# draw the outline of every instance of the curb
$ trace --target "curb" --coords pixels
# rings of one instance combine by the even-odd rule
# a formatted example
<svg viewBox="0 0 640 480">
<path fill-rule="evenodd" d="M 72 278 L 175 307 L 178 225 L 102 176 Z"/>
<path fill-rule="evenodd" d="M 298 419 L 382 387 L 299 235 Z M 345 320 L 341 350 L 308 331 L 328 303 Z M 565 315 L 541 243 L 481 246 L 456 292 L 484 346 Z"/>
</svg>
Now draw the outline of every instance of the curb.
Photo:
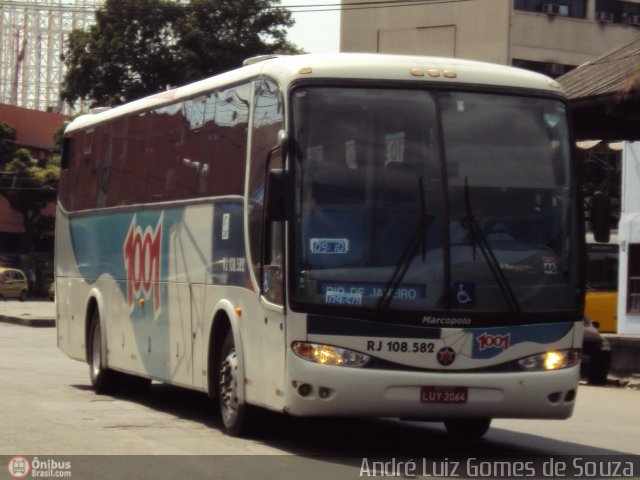
<svg viewBox="0 0 640 480">
<path fill-rule="evenodd" d="M 0 322 L 7 323 L 24 326 L 39 328 L 46 328 L 55 327 L 56 323 L 54 318 L 31 318 L 19 317 L 0 315 Z"/>
</svg>

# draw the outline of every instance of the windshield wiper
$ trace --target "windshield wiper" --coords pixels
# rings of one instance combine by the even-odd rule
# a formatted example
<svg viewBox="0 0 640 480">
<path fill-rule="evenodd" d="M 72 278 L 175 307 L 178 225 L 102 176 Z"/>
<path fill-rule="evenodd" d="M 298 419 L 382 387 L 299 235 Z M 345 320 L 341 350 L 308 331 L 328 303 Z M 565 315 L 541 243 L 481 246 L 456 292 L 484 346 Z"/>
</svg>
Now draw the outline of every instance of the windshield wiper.
<svg viewBox="0 0 640 480">
<path fill-rule="evenodd" d="M 494 254 L 493 250 L 482 231 L 479 227 L 472 211 L 468 182 L 468 177 L 465 177 L 464 193 L 465 195 L 465 209 L 466 215 L 460 220 L 460 224 L 467 233 L 473 252 L 474 260 L 476 244 L 478 246 L 509 308 L 514 312 L 521 312 L 521 308 L 515 295 Z"/>
<path fill-rule="evenodd" d="M 378 300 L 375 309 L 377 311 L 388 308 L 410 265 L 420 246 L 422 245 L 422 258 L 424 262 L 426 258 L 426 234 L 430 226 L 433 221 L 433 217 L 426 214 L 425 198 L 422 177 L 419 177 L 420 211 L 420 217 L 418 223 L 414 229 L 391 276 L 387 281 L 381 296 Z"/>
</svg>

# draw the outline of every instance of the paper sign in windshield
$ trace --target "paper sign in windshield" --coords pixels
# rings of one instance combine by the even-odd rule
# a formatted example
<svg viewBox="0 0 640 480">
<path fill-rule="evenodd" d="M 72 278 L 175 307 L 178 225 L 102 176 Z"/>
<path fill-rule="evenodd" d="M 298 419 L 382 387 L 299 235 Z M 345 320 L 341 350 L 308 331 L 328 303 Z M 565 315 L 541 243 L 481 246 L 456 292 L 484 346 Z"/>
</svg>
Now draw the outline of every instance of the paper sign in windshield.
<svg viewBox="0 0 640 480">
<path fill-rule="evenodd" d="M 543 257 L 543 259 L 544 273 L 548 275 L 557 275 L 558 271 L 556 261 L 554 257 Z"/>
<path fill-rule="evenodd" d="M 351 283 L 319 282 L 318 286 L 320 294 L 328 295 L 329 293 L 342 294 L 355 294 L 365 298 L 377 298 L 382 297 L 385 292 L 385 284 L 381 283 Z M 404 284 L 396 287 L 393 296 L 394 299 L 412 300 L 425 298 L 425 289 L 424 285 L 410 284 Z"/>
<path fill-rule="evenodd" d="M 325 296 L 325 300 L 326 304 L 345 305 L 362 305 L 362 295 L 354 293 L 350 293 L 327 290 Z"/>
<path fill-rule="evenodd" d="M 310 238 L 310 249 L 312 254 L 347 254 L 349 251 L 349 239 L 332 238 Z"/>
</svg>

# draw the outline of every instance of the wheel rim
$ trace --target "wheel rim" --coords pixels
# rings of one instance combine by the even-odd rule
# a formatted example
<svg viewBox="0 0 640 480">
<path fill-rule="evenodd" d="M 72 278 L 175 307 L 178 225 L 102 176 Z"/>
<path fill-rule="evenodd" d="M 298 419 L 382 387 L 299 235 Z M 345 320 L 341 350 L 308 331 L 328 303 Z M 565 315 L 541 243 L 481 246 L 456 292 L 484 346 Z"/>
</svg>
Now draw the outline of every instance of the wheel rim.
<svg viewBox="0 0 640 480">
<path fill-rule="evenodd" d="M 220 367 L 220 401 L 222 419 L 226 427 L 234 424 L 238 416 L 237 383 L 237 357 L 234 349 L 232 349 L 222 363 Z"/>
<path fill-rule="evenodd" d="M 93 332 L 92 345 L 92 356 L 91 361 L 92 375 L 95 380 L 101 372 L 101 339 L 100 326 L 96 325 Z"/>
</svg>

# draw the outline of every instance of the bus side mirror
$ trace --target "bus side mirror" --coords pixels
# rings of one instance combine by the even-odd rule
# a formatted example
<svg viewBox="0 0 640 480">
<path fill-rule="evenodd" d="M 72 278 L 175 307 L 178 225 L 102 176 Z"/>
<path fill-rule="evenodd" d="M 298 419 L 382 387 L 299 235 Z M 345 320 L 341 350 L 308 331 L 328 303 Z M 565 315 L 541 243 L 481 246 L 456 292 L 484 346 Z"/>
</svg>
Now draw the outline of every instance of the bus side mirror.
<svg viewBox="0 0 640 480">
<path fill-rule="evenodd" d="M 282 129 L 278 131 L 277 145 L 269 151 L 266 164 L 268 171 L 266 183 L 265 202 L 266 221 L 271 222 L 284 221 L 286 216 L 285 199 L 285 174 L 282 168 L 274 169 L 270 167 L 272 157 L 276 151 L 280 150 L 282 159 L 286 156 L 286 152 L 288 147 L 288 135 L 286 131 Z"/>
<path fill-rule="evenodd" d="M 265 202 L 266 221 L 269 222 L 283 221 L 286 219 L 285 198 L 285 177 L 283 169 L 273 169 L 268 172 L 266 189 Z"/>
<path fill-rule="evenodd" d="M 601 192 L 596 192 L 592 197 L 590 217 L 591 227 L 593 232 L 594 240 L 600 243 L 608 243 L 610 238 L 610 202 L 609 195 Z"/>
<path fill-rule="evenodd" d="M 283 157 L 284 155 L 287 150 L 288 144 L 288 135 L 286 131 L 286 130 L 281 129 L 278 133 L 278 145 L 281 149 L 283 153 Z"/>
</svg>

